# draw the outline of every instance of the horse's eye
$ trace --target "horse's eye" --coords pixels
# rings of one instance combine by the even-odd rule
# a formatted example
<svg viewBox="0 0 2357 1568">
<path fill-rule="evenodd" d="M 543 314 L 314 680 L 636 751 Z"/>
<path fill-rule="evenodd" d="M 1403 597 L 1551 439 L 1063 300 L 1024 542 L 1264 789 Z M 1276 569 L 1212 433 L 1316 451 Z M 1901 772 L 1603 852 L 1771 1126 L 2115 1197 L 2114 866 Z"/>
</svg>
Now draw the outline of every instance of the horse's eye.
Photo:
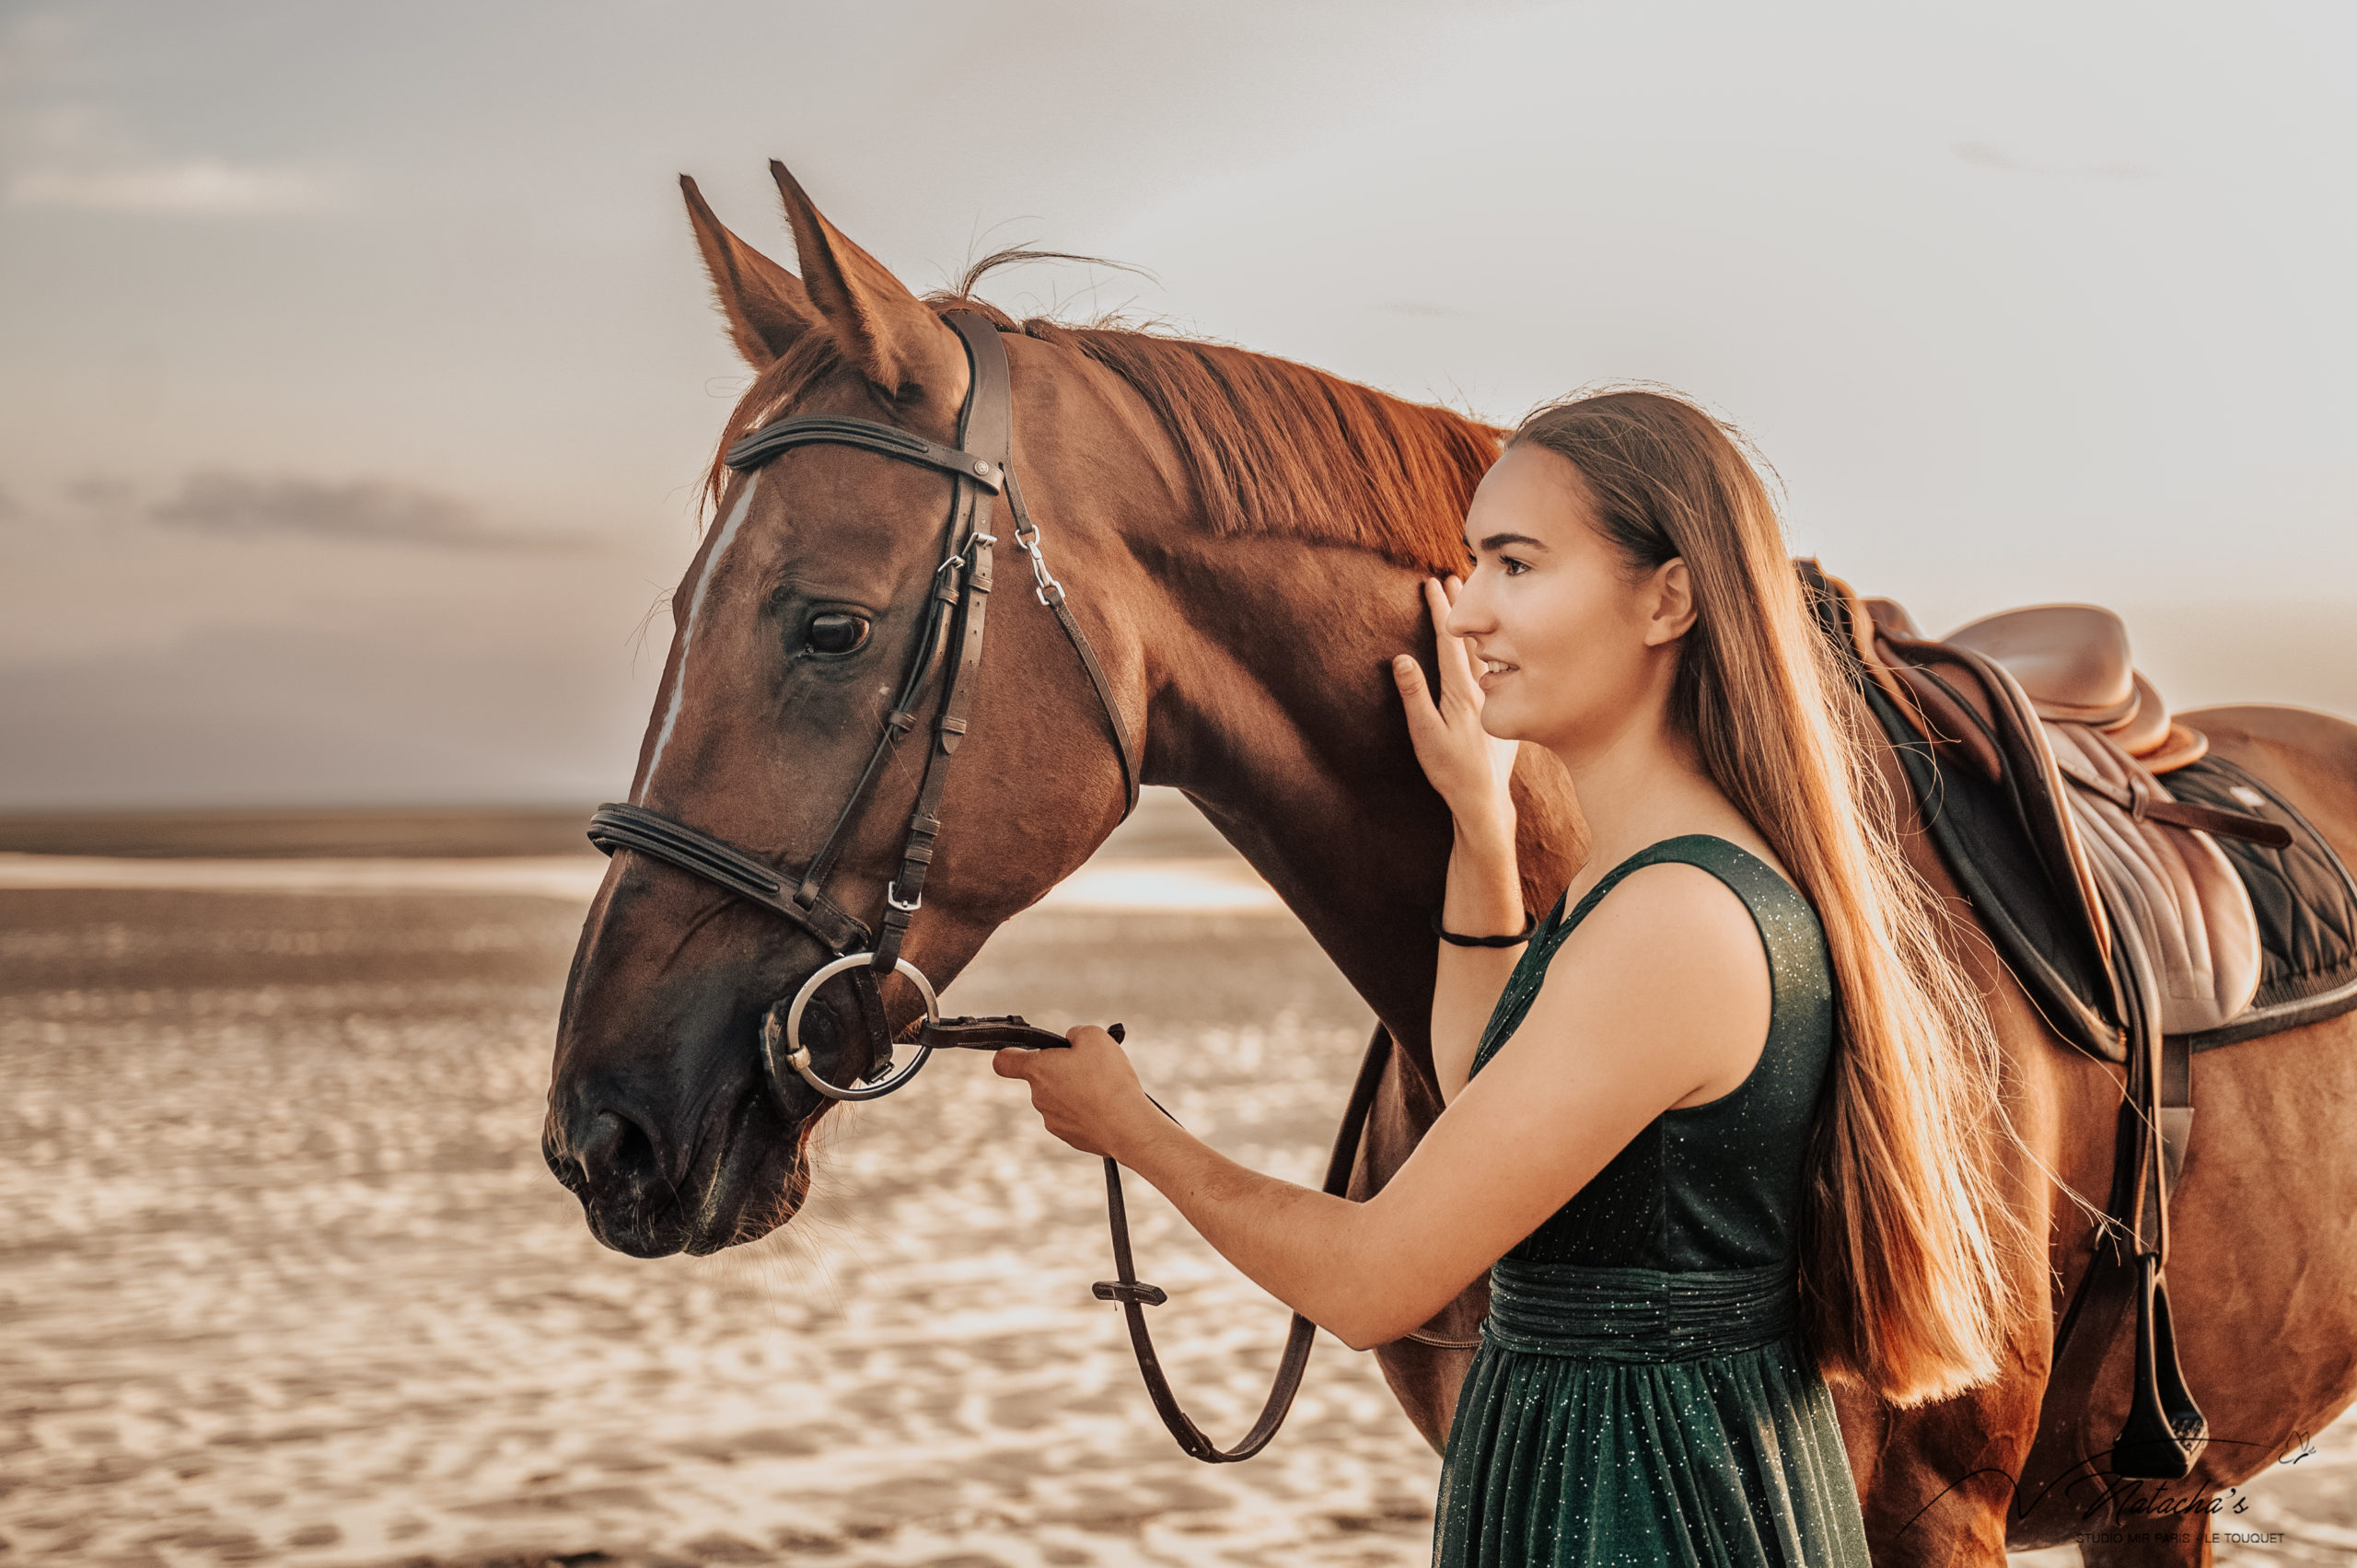
<svg viewBox="0 0 2357 1568">
<path fill-rule="evenodd" d="M 824 655 L 844 655 L 854 651 L 864 645 L 870 632 L 870 623 L 865 617 L 844 612 L 824 612 L 812 617 L 806 631 L 806 645 L 811 651 Z"/>
</svg>

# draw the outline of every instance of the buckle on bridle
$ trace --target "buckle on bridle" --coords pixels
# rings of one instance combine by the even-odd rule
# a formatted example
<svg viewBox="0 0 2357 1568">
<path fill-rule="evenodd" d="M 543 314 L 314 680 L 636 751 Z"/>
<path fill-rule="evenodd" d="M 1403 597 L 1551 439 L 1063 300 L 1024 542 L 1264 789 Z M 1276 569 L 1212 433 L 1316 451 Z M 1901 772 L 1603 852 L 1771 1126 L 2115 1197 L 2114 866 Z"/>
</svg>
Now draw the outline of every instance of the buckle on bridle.
<svg viewBox="0 0 2357 1568">
<path fill-rule="evenodd" d="M 1061 605 L 1065 597 L 1063 587 L 1049 569 L 1040 548 L 1040 529 L 1026 516 L 1018 520 L 1015 532 L 1015 540 L 1017 547 L 1029 560 L 1037 586 L 1035 592 L 1042 606 L 1053 609 Z M 1049 598 L 1051 588 L 1055 598 Z"/>
<path fill-rule="evenodd" d="M 986 531 L 977 529 L 969 535 L 961 551 L 948 556 L 936 567 L 935 575 L 952 569 L 966 570 L 969 566 L 968 552 L 976 544 L 995 546 L 998 541 L 997 537 Z"/>
<path fill-rule="evenodd" d="M 887 902 L 888 906 L 902 912 L 912 913 L 922 907 L 922 894 L 921 890 L 913 900 L 904 901 L 898 896 L 896 880 L 888 881 Z"/>
</svg>

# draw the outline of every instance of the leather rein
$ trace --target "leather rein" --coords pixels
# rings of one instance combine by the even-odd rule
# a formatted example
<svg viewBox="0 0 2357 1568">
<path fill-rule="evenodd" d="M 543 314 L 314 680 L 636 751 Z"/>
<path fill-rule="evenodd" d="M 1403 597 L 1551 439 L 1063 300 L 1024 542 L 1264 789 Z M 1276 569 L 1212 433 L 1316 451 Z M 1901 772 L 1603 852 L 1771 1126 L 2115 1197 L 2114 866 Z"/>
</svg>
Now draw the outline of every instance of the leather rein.
<svg viewBox="0 0 2357 1568">
<path fill-rule="evenodd" d="M 953 483 L 942 558 L 933 575 L 923 622 L 906 674 L 874 750 L 818 851 L 799 874 L 639 805 L 610 802 L 593 813 L 587 837 L 605 854 L 628 848 L 687 872 L 786 919 L 830 955 L 794 993 L 767 1010 L 758 1043 L 770 1092 L 789 1117 L 782 1065 L 829 1100 L 873 1100 L 906 1085 L 936 1048 L 1062 1048 L 1069 1042 L 1015 1016 L 943 1017 L 930 981 L 900 953 L 934 856 L 949 767 L 968 729 L 993 586 L 993 501 L 1004 494 L 1014 521 L 1014 543 L 1030 561 L 1038 601 L 1054 613 L 1097 696 L 1123 771 L 1126 818 L 1139 802 L 1141 761 L 1109 679 L 1048 564 L 1010 464 L 1012 442 L 1011 376 L 997 330 L 982 316 L 959 310 L 944 316 L 962 339 L 971 372 L 953 447 L 880 422 L 827 414 L 793 415 L 750 432 L 723 454 L 726 467 L 745 473 L 799 446 L 850 446 L 946 474 Z M 1092 1287 L 1097 1298 L 1120 1303 L 1137 1362 L 1156 1411 L 1184 1451 L 1203 1462 L 1236 1462 L 1260 1452 L 1282 1424 L 1302 1381 L 1316 1327 L 1295 1312 L 1270 1395 L 1244 1439 L 1222 1450 L 1180 1410 L 1154 1349 L 1142 1308 L 1167 1301 L 1167 1293 L 1135 1277 L 1119 1164 L 1104 1158 L 1115 1279 Z M 897 875 L 887 885 L 882 920 L 872 929 L 823 891 L 842 841 L 887 762 L 910 732 L 943 664 L 949 668 Z M 867 1064 L 847 1086 L 822 1078 L 800 1033 L 808 1005 L 821 985 L 847 975 L 865 1035 Z M 1323 1191 L 1344 1192 L 1390 1042 L 1379 1026 L 1362 1064 L 1330 1157 Z M 925 1005 L 912 1058 L 899 1067 L 879 983 L 895 972 L 911 981 Z"/>
</svg>

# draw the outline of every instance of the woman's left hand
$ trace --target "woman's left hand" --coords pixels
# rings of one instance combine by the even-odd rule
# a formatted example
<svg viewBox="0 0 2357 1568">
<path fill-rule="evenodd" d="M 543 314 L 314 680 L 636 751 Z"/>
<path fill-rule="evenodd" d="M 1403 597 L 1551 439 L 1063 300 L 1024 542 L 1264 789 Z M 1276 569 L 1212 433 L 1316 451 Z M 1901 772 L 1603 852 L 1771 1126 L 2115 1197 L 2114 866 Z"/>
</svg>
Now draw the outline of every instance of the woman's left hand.
<svg viewBox="0 0 2357 1568">
<path fill-rule="evenodd" d="M 1083 1153 L 1117 1157 L 1124 1134 L 1138 1125 L 1139 1113 L 1158 1118 L 1122 1048 L 1101 1028 L 1081 1025 L 1068 1031 L 1069 1049 L 1003 1048 L 994 1054 L 993 1067 L 999 1075 L 1028 1081 L 1034 1109 L 1039 1111 L 1049 1132 Z"/>
</svg>

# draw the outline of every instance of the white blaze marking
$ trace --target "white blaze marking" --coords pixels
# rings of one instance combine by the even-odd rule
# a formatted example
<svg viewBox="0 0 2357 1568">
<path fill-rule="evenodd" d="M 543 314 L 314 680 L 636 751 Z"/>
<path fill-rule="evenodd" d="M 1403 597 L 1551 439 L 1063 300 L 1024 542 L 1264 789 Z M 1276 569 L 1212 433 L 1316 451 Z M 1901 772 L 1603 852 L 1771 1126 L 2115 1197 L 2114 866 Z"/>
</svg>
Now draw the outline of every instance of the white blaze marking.
<svg viewBox="0 0 2357 1568">
<path fill-rule="evenodd" d="M 655 775 L 666 747 L 673 733 L 684 693 L 692 643 L 708 586 L 749 510 L 758 481 L 758 471 L 749 476 L 738 500 L 728 515 L 695 585 L 681 636 L 679 660 L 664 715 L 637 802 L 643 805 L 651 795 Z"/>
</svg>

